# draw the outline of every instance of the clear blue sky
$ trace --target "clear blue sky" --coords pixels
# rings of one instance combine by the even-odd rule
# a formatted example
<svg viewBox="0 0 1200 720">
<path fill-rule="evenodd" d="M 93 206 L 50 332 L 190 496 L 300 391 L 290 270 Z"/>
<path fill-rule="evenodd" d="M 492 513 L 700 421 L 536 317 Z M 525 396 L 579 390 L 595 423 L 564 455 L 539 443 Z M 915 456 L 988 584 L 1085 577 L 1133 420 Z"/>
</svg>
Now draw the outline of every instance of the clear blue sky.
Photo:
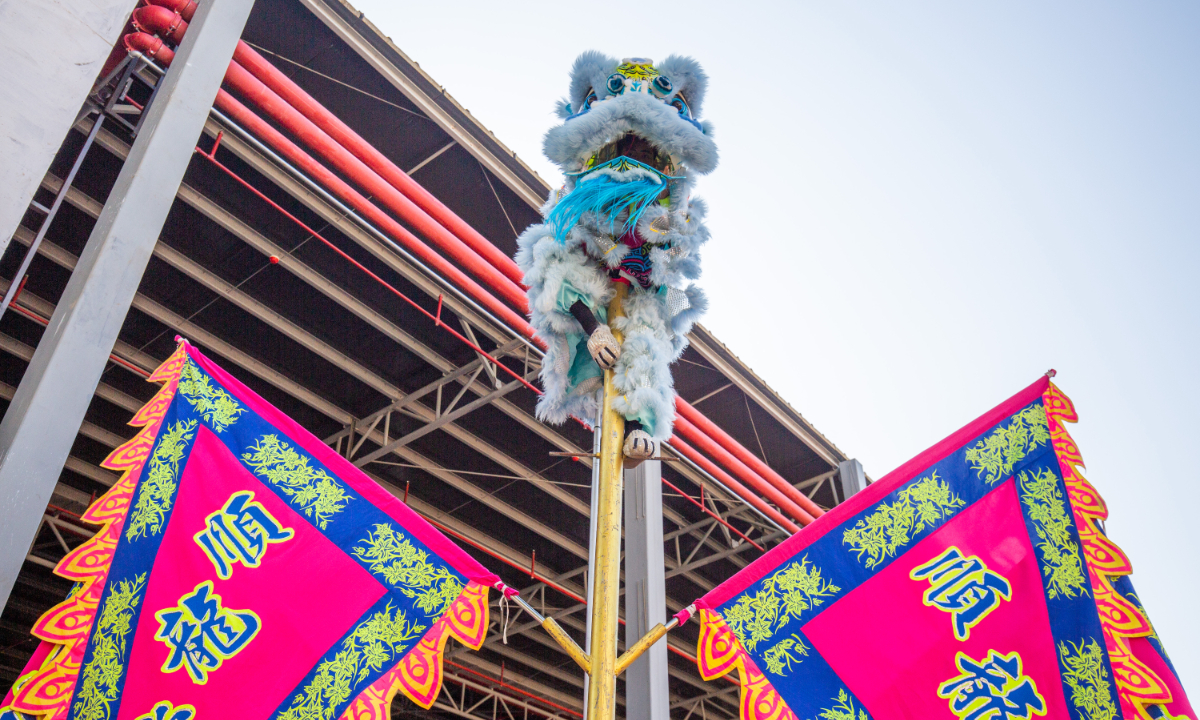
<svg viewBox="0 0 1200 720">
<path fill-rule="evenodd" d="M 1137 3 L 787 2 L 423 3 L 353 0 L 360 9 L 504 142 L 555 185 L 560 178 L 540 154 L 541 134 L 554 123 L 551 103 L 565 93 L 569 66 L 578 52 L 592 47 L 619 57 L 691 54 L 704 64 L 712 79 L 704 115 L 715 122 L 723 163 L 699 188 L 710 204 L 713 239 L 705 255 L 704 284 L 713 302 L 705 324 L 822 431 L 877 478 L 1053 368 L 1082 416 L 1072 431 L 1088 464 L 1088 475 L 1111 507 L 1108 531 L 1134 562 L 1134 582 L 1193 699 L 1200 693 L 1199 543 L 1200 472 L 1190 458 L 1200 440 L 1200 383 L 1197 379 L 1200 243 L 1200 4 L 1179 2 Z"/>
</svg>

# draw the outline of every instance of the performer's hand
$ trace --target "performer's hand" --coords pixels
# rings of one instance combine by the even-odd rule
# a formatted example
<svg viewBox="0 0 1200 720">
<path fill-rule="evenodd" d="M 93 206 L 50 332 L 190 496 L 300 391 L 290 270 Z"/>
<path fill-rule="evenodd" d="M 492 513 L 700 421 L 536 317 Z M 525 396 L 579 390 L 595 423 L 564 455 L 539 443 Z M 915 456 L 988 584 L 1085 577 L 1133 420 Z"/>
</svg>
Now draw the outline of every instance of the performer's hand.
<svg viewBox="0 0 1200 720">
<path fill-rule="evenodd" d="M 656 451 L 656 444 L 649 434 L 640 429 L 635 429 L 627 435 L 623 448 L 624 455 L 628 460 L 641 461 L 652 457 Z"/>
<path fill-rule="evenodd" d="M 600 367 L 604 369 L 610 369 L 614 367 L 621 354 L 621 347 L 607 325 L 599 324 L 592 332 L 587 343 L 587 347 L 591 355 Z"/>
</svg>

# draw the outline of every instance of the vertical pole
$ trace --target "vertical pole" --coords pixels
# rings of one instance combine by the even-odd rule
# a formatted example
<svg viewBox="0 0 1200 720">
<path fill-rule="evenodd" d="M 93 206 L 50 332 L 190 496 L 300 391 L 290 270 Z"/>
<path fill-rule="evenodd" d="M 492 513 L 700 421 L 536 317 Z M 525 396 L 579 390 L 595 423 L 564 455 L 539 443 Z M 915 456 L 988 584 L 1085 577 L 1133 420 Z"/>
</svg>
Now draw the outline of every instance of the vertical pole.
<svg viewBox="0 0 1200 720">
<path fill-rule="evenodd" d="M 866 486 L 865 472 L 861 463 L 855 457 L 839 463 L 838 474 L 842 492 L 842 501 L 847 500 Z"/>
<path fill-rule="evenodd" d="M 82 148 L 57 193 L 22 261 L 5 296 L 0 304 L 0 318 L 2 318 L 19 291 L 21 281 L 24 277 L 38 249 L 69 191 L 78 171 L 82 165 L 96 136 L 103 125 L 105 116 L 102 112 L 95 120 Z"/>
<path fill-rule="evenodd" d="M 0 608 L 6 603 L 23 562 L 27 548 L 65 462 L 192 155 L 195 146 L 253 4 L 253 0 L 207 0 L 201 3 L 173 62 L 163 79 L 138 135 L 0 427 Z"/>
<path fill-rule="evenodd" d="M 601 433 L 600 468 L 596 513 L 596 534 L 592 554 L 594 558 L 594 578 L 590 579 L 592 618 L 589 651 L 591 663 L 587 702 L 587 720 L 615 720 L 617 637 L 618 628 L 623 467 L 624 417 L 613 409 L 612 403 L 619 394 L 613 383 L 613 372 L 607 369 L 604 373 L 604 388 Z M 623 300 L 628 286 L 618 282 L 615 296 L 608 307 L 608 320 L 611 325 L 617 317 L 623 316 Z M 613 332 L 618 342 L 622 342 L 622 335 L 614 327 Z"/>
<path fill-rule="evenodd" d="M 595 576 L 595 554 L 593 550 L 596 546 L 596 536 L 599 496 L 601 464 L 598 459 L 600 454 L 604 409 L 602 400 L 595 421 L 592 453 L 595 458 L 592 464 L 591 493 L 589 519 L 589 556 L 587 572 L 585 579 L 585 597 L 589 599 L 586 609 L 586 622 L 584 644 L 585 653 L 591 654 L 592 605 L 590 601 L 592 594 L 592 583 Z M 584 674 L 584 698 L 588 697 L 590 674 Z M 585 703 L 583 720 L 587 720 L 587 707 Z"/>
<path fill-rule="evenodd" d="M 658 623 L 666 623 L 664 543 L 663 539 L 661 461 L 649 459 L 626 473 L 625 500 L 625 647 L 630 648 Z M 664 640 L 653 644 L 625 672 L 626 720 L 669 720 L 667 648 Z"/>
</svg>

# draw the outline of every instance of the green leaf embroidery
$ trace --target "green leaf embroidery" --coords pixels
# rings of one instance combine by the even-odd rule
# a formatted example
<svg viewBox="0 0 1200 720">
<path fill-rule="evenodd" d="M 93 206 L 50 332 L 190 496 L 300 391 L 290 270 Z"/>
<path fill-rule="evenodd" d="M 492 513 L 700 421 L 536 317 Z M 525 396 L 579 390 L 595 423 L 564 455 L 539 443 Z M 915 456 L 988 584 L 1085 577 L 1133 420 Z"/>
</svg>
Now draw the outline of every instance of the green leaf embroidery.
<svg viewBox="0 0 1200 720">
<path fill-rule="evenodd" d="M 1095 640 L 1081 640 L 1079 644 L 1063 642 L 1058 646 L 1062 678 L 1071 690 L 1071 701 L 1086 720 L 1113 720 L 1119 715 L 1112 701 L 1109 681 L 1102 648 Z"/>
<path fill-rule="evenodd" d="M 737 602 L 723 613 L 726 622 L 740 640 L 747 651 L 753 652 L 759 643 L 769 640 L 793 618 L 800 619 L 805 612 L 822 604 L 824 600 L 840 591 L 839 587 L 822 578 L 821 571 L 817 566 L 811 565 L 806 556 L 797 562 L 793 562 L 763 581 L 762 588 L 752 595 L 742 595 Z"/>
<path fill-rule="evenodd" d="M 353 547 L 352 552 L 359 560 L 370 564 L 370 571 L 409 598 L 416 598 L 416 606 L 432 618 L 439 617 L 447 605 L 456 600 L 463 590 L 463 584 L 448 568 L 434 565 L 428 562 L 428 553 L 418 548 L 401 532 L 386 524 L 377 524 L 370 533 Z"/>
<path fill-rule="evenodd" d="M 895 502 L 881 504 L 875 511 L 843 532 L 843 543 L 849 545 L 859 561 L 869 568 L 877 567 L 887 558 L 894 557 L 899 549 L 908 545 L 916 535 L 940 520 L 950 517 L 954 511 L 965 506 L 965 501 L 950 492 L 949 484 L 939 480 L 936 471 L 931 476 L 917 481 L 900 491 Z"/>
<path fill-rule="evenodd" d="M 792 663 L 799 664 L 804 656 L 808 655 L 808 647 L 799 635 L 794 633 L 790 636 L 781 640 L 765 652 L 763 656 L 766 662 L 766 670 L 773 674 L 782 676 L 792 669 Z"/>
<path fill-rule="evenodd" d="M 309 460 L 272 433 L 260 439 L 242 455 L 242 460 L 262 479 L 280 489 L 288 498 L 292 505 L 296 506 L 322 530 L 326 529 L 333 516 L 343 511 L 350 497 L 343 485 L 320 468 L 310 466 Z"/>
<path fill-rule="evenodd" d="M 177 422 L 160 435 L 149 462 L 149 469 L 146 477 L 139 486 L 137 498 L 129 515 L 125 538 L 131 542 L 139 538 L 157 534 L 162 531 L 166 516 L 170 510 L 178 483 L 178 464 L 187 453 L 188 444 L 193 440 L 198 421 L 194 420 Z"/>
<path fill-rule="evenodd" d="M 1053 471 L 1047 468 L 1037 472 L 1023 471 L 1019 477 L 1022 501 L 1035 528 L 1039 541 L 1037 545 L 1046 582 L 1047 594 L 1050 598 L 1083 596 L 1088 594 L 1088 579 L 1084 571 L 1079 548 L 1072 535 L 1073 525 L 1069 508 L 1063 497 L 1059 479 Z"/>
<path fill-rule="evenodd" d="M 323 661 L 318 667 L 315 676 L 293 699 L 287 710 L 279 715 L 279 720 L 333 720 L 339 716 L 339 709 L 363 689 L 361 685 L 372 673 L 376 673 L 399 660 L 414 642 L 422 636 L 426 626 L 409 621 L 403 611 L 390 605 L 359 624 L 343 642 L 341 648 L 332 659 Z"/>
<path fill-rule="evenodd" d="M 177 389 L 189 403 L 208 423 L 216 433 L 220 433 L 233 424 L 245 410 L 231 395 L 218 385 L 214 386 L 210 378 L 203 374 L 193 361 L 188 360 L 182 371 Z"/>
<path fill-rule="evenodd" d="M 848 695 L 845 690 L 839 690 L 836 702 L 831 708 L 825 708 L 817 716 L 822 720 L 870 720 L 868 715 L 865 710 L 860 708 L 856 709 L 852 700 Z"/>
<path fill-rule="evenodd" d="M 103 608 L 96 622 L 92 644 L 92 657 L 82 669 L 74 704 L 74 716 L 79 720 L 109 720 L 114 714 L 115 708 L 111 705 L 117 700 L 119 685 L 128 657 L 127 639 L 132 629 L 132 621 L 145 588 L 146 572 L 132 578 L 114 583 L 108 588 Z"/>
<path fill-rule="evenodd" d="M 989 435 L 965 451 L 965 459 L 980 478 L 985 479 L 988 484 L 993 484 L 1010 474 L 1014 466 L 1035 449 L 1049 441 L 1050 437 L 1044 409 L 1039 405 L 1033 405 L 1014 415 L 1008 424 L 997 428 Z"/>
</svg>

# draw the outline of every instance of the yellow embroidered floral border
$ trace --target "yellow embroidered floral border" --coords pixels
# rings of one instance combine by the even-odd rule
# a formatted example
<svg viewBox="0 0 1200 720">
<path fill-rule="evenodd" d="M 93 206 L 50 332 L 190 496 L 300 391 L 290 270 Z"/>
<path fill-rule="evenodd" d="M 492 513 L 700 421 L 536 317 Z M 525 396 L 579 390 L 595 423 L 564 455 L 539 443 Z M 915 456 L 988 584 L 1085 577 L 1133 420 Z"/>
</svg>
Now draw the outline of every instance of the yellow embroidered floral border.
<svg viewBox="0 0 1200 720">
<path fill-rule="evenodd" d="M 81 516 L 84 522 L 102 526 L 96 535 L 67 555 L 55 568 L 55 573 L 79 584 L 68 598 L 45 613 L 34 626 L 32 634 L 53 647 L 39 668 L 19 678 L 14 687 L 12 710 L 47 720 L 64 720 L 80 673 L 82 661 L 118 540 L 134 499 L 134 493 L 144 465 L 148 461 L 164 416 L 174 397 L 180 376 L 188 361 L 185 345 L 180 344 L 176 351 L 150 375 L 147 381 L 162 384 L 162 389 L 131 418 L 130 425 L 141 429 L 134 438 L 115 449 L 102 463 L 102 467 L 121 472 L 120 479 Z"/>
<path fill-rule="evenodd" d="M 719 613 L 708 609 L 699 609 L 700 635 L 697 646 L 697 664 L 702 678 L 711 681 L 736 671 L 740 690 L 740 719 L 745 720 L 797 720 L 795 715 L 741 645 L 734 633 Z"/>
<path fill-rule="evenodd" d="M 484 642 L 489 622 L 488 587 L 471 581 L 457 599 L 445 612 L 415 647 L 410 650 L 396 666 L 359 695 L 343 714 L 340 720 L 388 720 L 392 700 L 397 692 L 402 692 L 415 703 L 425 709 L 432 707 L 441 689 L 444 673 L 443 651 L 447 641 L 452 637 L 473 650 L 478 650 Z"/>
<path fill-rule="evenodd" d="M 1098 528 L 1108 515 L 1107 507 L 1097 491 L 1079 472 L 1084 466 L 1080 452 L 1064 424 L 1078 422 L 1078 415 L 1070 399 L 1051 382 L 1042 397 L 1049 424 L 1049 431 L 1071 502 L 1084 552 L 1084 557 L 1125 719 L 1153 720 L 1148 707 L 1172 702 L 1171 694 L 1163 680 L 1135 656 L 1128 643 L 1129 638 L 1149 636 L 1154 632 L 1146 618 L 1135 605 L 1114 589 L 1112 579 L 1133 573 L 1128 557 Z"/>
</svg>

